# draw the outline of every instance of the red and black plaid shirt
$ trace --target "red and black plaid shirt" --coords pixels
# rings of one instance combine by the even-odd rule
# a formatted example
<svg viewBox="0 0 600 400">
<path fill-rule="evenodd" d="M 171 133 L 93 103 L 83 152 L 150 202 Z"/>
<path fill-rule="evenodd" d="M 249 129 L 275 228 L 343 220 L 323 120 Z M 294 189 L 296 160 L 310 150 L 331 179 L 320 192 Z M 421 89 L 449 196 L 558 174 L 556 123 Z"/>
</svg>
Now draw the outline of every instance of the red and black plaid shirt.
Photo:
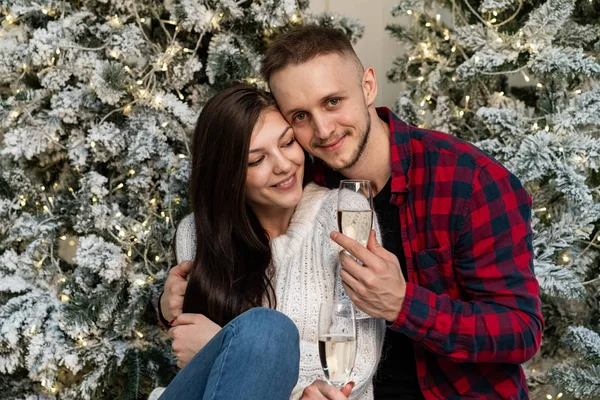
<svg viewBox="0 0 600 400">
<path fill-rule="evenodd" d="M 455 137 L 439 132 L 416 128 L 401 121 L 388 108 L 377 108 L 378 116 L 390 126 L 392 174 L 392 203 L 398 206 L 408 277 L 405 299 L 397 321 L 387 326 L 413 339 L 420 387 L 426 399 L 527 399 L 528 395 L 526 379 L 520 364 L 530 359 L 540 346 L 543 323 L 538 283 L 534 275 L 531 221 L 531 199 L 519 180 L 498 162 L 473 146 Z M 324 186 L 336 187 L 342 176 L 315 162 L 311 174 L 316 182 Z"/>
</svg>

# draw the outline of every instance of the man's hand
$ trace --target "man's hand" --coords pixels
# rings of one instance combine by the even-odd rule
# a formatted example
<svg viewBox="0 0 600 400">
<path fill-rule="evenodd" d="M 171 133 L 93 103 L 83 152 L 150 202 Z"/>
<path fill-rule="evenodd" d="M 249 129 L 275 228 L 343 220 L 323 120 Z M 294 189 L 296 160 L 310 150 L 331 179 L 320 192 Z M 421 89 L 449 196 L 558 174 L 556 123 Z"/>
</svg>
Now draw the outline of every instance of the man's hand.
<svg viewBox="0 0 600 400">
<path fill-rule="evenodd" d="M 166 320 L 170 322 L 179 316 L 182 312 L 184 297 L 187 286 L 187 276 L 191 273 L 193 266 L 193 261 L 186 261 L 177 265 L 170 270 L 168 277 L 165 283 L 163 293 L 160 302 L 161 313 Z"/>
<path fill-rule="evenodd" d="M 354 382 L 350 382 L 341 389 L 338 389 L 321 380 L 317 380 L 304 389 L 302 396 L 300 400 L 347 400 L 349 397 L 354 387 Z"/>
<path fill-rule="evenodd" d="M 376 318 L 383 318 L 391 323 L 396 320 L 402 307 L 406 290 L 406 282 L 402 274 L 399 261 L 394 254 L 384 249 L 375 239 L 375 231 L 372 229 L 366 248 L 358 242 L 338 232 L 332 232 L 330 237 L 364 264 L 360 265 L 350 257 L 344 254 L 340 254 L 340 261 L 343 267 L 340 272 L 344 288 L 352 301 L 359 309 Z"/>
<path fill-rule="evenodd" d="M 172 327 L 168 332 L 169 336 L 173 339 L 172 347 L 176 354 L 178 367 L 182 368 L 221 330 L 220 326 L 201 314 L 192 314 L 188 313 L 179 315 L 174 322 Z"/>
</svg>

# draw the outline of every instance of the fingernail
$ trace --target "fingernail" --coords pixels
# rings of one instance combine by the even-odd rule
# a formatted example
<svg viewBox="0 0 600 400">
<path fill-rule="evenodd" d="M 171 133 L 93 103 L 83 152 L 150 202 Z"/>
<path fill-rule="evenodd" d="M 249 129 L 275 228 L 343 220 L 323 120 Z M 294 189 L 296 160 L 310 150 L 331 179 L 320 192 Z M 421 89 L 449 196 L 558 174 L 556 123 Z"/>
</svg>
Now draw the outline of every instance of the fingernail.
<svg viewBox="0 0 600 400">
<path fill-rule="evenodd" d="M 337 237 L 338 233 L 339 232 L 334 231 L 330 233 L 330 237 L 331 239 L 335 239 Z"/>
</svg>

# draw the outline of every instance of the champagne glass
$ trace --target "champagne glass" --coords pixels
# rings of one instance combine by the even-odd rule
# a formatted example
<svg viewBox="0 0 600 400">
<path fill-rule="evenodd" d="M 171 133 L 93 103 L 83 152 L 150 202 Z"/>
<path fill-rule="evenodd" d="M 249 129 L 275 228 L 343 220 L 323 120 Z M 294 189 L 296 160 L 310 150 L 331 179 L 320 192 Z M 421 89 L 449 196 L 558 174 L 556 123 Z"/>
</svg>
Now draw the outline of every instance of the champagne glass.
<svg viewBox="0 0 600 400">
<path fill-rule="evenodd" d="M 373 224 L 373 198 L 371 190 L 371 185 L 369 180 L 342 180 L 339 185 L 338 194 L 338 209 L 337 213 L 338 227 L 340 232 L 366 247 Z M 336 278 L 336 295 L 338 300 L 349 300 L 341 283 L 339 272 Z M 361 310 L 356 310 L 356 319 L 366 319 L 371 317 Z M 343 250 L 347 256 L 351 257 L 360 264 L 362 263 L 345 250 Z"/>
<path fill-rule="evenodd" d="M 340 232 L 349 237 L 357 241 L 366 247 L 373 223 L 373 199 L 371 189 L 371 185 L 369 180 L 342 180 L 339 185 L 338 194 L 338 227 Z"/>
<path fill-rule="evenodd" d="M 326 380 L 331 385 L 341 389 L 350 379 L 351 374 L 354 367 L 356 352 L 356 325 L 355 310 L 353 304 L 349 301 L 334 301 L 334 302 L 321 303 L 319 315 L 319 356 Z"/>
</svg>

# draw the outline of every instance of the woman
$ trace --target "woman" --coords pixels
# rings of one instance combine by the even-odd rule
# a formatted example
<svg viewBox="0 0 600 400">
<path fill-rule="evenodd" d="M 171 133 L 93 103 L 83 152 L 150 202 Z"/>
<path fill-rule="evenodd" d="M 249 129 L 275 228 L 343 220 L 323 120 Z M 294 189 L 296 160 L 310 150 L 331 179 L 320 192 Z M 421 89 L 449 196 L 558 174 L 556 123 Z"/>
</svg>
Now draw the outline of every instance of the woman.
<svg viewBox="0 0 600 400">
<path fill-rule="evenodd" d="M 295 140 L 293 130 L 277 110 L 275 102 L 267 92 L 244 85 L 237 85 L 216 95 L 203 108 L 194 133 L 190 193 L 193 212 L 180 223 L 176 237 L 177 261 L 194 260 L 194 268 L 188 281 L 183 308 L 184 313 L 202 314 L 214 322 L 215 336 L 190 363 L 202 363 L 202 374 L 209 379 L 223 379 L 218 369 L 254 370 L 256 382 L 237 394 L 245 398 L 288 398 L 299 398 L 304 388 L 323 376 L 318 353 L 318 319 L 320 303 L 333 301 L 337 273 L 338 253 L 331 243 L 328 234 L 336 229 L 337 193 L 310 183 L 303 189 L 304 165 L 304 152 Z M 278 353 L 274 370 L 255 372 L 256 368 L 266 368 L 266 363 L 239 368 L 246 358 L 263 354 L 258 349 L 253 356 L 234 354 L 222 355 L 228 345 L 225 329 L 247 334 L 245 341 L 254 342 L 253 320 L 259 320 L 265 336 L 275 334 L 278 327 L 289 325 L 281 312 L 292 320 L 298 331 L 300 351 L 298 381 L 294 387 L 282 383 L 278 388 L 256 389 L 266 391 L 259 395 L 253 392 L 266 378 L 277 381 L 288 372 L 283 364 L 294 358 L 294 345 L 286 342 L 297 333 L 284 332 L 276 339 L 258 338 L 270 352 Z M 372 379 L 379 360 L 384 331 L 384 322 L 374 319 L 359 321 L 356 363 L 352 378 L 356 383 L 351 399 L 372 399 Z M 222 398 L 223 394 L 209 393 L 216 385 L 200 383 L 195 375 L 184 376 L 189 366 L 182 370 L 161 398 L 183 398 L 177 390 L 194 378 L 204 398 Z M 219 357 L 237 360 L 228 364 L 213 361 Z M 235 372 L 234 382 L 246 379 L 243 373 Z M 281 313 L 256 310 L 257 306 L 275 309 Z M 283 347 L 276 351 L 270 347 L 282 343 Z M 274 319 L 265 323 L 262 317 Z M 254 318 L 243 318 L 254 313 Z"/>
</svg>

